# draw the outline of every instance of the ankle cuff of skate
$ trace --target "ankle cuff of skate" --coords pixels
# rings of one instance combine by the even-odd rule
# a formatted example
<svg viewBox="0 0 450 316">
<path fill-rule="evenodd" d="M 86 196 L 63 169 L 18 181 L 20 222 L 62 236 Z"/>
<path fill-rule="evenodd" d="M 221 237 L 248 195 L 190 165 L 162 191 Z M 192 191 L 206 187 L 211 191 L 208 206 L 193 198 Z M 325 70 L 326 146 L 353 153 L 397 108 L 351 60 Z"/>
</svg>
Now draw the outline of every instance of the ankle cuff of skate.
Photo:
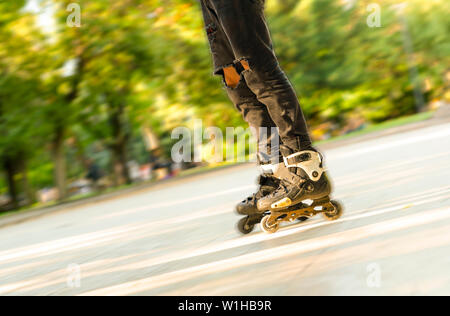
<svg viewBox="0 0 450 316">
<path fill-rule="evenodd" d="M 290 155 L 283 158 L 285 167 L 288 168 L 300 168 L 307 174 L 310 179 L 314 181 L 318 181 L 324 172 L 325 171 L 323 167 L 322 157 L 320 153 L 313 151 L 302 151 Z"/>
</svg>

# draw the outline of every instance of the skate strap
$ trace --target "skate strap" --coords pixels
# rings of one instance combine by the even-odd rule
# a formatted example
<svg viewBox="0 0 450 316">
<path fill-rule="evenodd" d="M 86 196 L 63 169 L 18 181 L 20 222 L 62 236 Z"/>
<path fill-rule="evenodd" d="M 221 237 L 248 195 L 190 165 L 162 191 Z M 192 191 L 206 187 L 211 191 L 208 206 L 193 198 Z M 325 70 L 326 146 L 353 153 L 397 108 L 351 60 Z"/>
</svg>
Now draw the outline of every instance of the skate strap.
<svg viewBox="0 0 450 316">
<path fill-rule="evenodd" d="M 286 168 L 301 168 L 308 176 L 311 180 L 315 181 L 319 180 L 324 171 L 322 161 L 322 157 L 320 153 L 313 151 L 304 151 L 298 152 L 293 154 L 286 157 L 283 157 Z"/>
<path fill-rule="evenodd" d="M 274 172 L 274 176 L 277 178 L 285 180 L 289 182 L 298 186 L 299 186 L 304 183 L 305 180 L 301 177 L 289 171 L 289 170 L 284 163 L 279 163 L 281 164 L 278 164 Z"/>
<path fill-rule="evenodd" d="M 303 162 L 308 161 L 312 159 L 311 154 L 312 153 L 306 152 L 299 152 L 301 153 L 296 153 L 292 155 L 285 157 L 284 158 L 285 165 L 288 167 L 297 167 L 296 163 L 297 164 Z"/>
</svg>

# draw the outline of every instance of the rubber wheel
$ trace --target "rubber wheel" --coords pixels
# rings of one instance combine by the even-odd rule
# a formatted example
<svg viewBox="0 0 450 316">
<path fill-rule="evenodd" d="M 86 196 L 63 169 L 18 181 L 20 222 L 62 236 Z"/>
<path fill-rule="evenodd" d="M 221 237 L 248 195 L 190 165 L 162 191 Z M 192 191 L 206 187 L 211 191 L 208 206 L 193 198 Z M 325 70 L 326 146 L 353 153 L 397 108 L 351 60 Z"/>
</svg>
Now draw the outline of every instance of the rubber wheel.
<svg viewBox="0 0 450 316">
<path fill-rule="evenodd" d="M 343 212 L 343 208 L 341 204 L 338 201 L 332 200 L 331 203 L 334 206 L 334 210 L 330 212 L 324 212 L 323 214 L 324 218 L 330 221 L 333 221 L 338 219 L 342 216 Z"/>
<path fill-rule="evenodd" d="M 267 233 L 274 233 L 279 229 L 279 225 L 280 224 L 276 223 L 272 225 L 268 225 L 268 220 L 269 220 L 271 216 L 270 215 L 266 215 L 262 220 L 260 225 L 262 230 Z"/>
<path fill-rule="evenodd" d="M 237 228 L 240 233 L 244 234 L 248 234 L 252 232 L 253 230 L 255 225 L 249 225 L 248 222 L 248 217 L 243 217 L 245 218 L 240 219 L 237 225 Z"/>
</svg>

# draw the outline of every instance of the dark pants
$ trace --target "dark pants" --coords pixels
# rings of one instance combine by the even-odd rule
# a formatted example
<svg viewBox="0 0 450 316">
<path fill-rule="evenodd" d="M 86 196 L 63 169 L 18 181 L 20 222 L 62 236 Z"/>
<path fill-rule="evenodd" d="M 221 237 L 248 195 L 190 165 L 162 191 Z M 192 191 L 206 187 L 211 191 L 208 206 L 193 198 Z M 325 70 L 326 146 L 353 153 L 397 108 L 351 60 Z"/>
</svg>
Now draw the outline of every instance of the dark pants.
<svg viewBox="0 0 450 316">
<path fill-rule="evenodd" d="M 278 127 L 281 144 L 289 148 L 292 153 L 312 147 L 304 117 L 295 92 L 290 82 L 280 67 L 273 49 L 269 31 L 264 16 L 264 0 L 200 0 L 214 63 L 214 73 L 218 75 L 224 75 L 223 69 L 233 65 L 241 76 L 240 84 L 235 88 L 227 87 L 227 92 L 231 100 L 251 127 Z M 249 71 L 244 69 L 241 60 L 247 61 L 250 67 Z"/>
</svg>

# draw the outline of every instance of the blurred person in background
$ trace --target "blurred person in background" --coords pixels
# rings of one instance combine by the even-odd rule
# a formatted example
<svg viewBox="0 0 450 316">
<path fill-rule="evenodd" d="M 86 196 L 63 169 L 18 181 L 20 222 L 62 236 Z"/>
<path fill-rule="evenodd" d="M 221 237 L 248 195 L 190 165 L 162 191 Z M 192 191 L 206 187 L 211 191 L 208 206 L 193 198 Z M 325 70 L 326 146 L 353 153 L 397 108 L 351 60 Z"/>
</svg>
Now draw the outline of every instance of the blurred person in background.
<svg viewBox="0 0 450 316">
<path fill-rule="evenodd" d="M 171 162 L 165 158 L 162 150 L 160 146 L 150 151 L 149 156 L 149 162 L 152 174 L 152 177 L 158 179 L 164 179 L 172 176 L 172 162 Z"/>
<path fill-rule="evenodd" d="M 214 74 L 222 76 L 229 97 L 249 125 L 255 129 L 258 137 L 258 164 L 262 166 L 263 173 L 258 179 L 259 188 L 257 192 L 237 205 L 237 212 L 243 215 L 255 216 L 275 207 L 285 208 L 307 199 L 318 200 L 329 197 L 331 188 L 324 170 L 322 155 L 313 147 L 304 116 L 294 89 L 280 66 L 272 46 L 272 42 L 264 14 L 265 0 L 201 0 L 201 6 L 214 64 Z M 271 128 L 278 128 L 278 133 L 271 133 Z M 280 146 L 272 146 L 275 141 L 279 142 Z"/>
<path fill-rule="evenodd" d="M 87 162 L 87 167 L 88 171 L 86 177 L 87 179 L 91 181 L 93 190 L 97 192 L 100 188 L 100 184 L 99 181 L 104 175 L 102 171 L 96 162 L 92 159 L 88 159 Z"/>
</svg>

